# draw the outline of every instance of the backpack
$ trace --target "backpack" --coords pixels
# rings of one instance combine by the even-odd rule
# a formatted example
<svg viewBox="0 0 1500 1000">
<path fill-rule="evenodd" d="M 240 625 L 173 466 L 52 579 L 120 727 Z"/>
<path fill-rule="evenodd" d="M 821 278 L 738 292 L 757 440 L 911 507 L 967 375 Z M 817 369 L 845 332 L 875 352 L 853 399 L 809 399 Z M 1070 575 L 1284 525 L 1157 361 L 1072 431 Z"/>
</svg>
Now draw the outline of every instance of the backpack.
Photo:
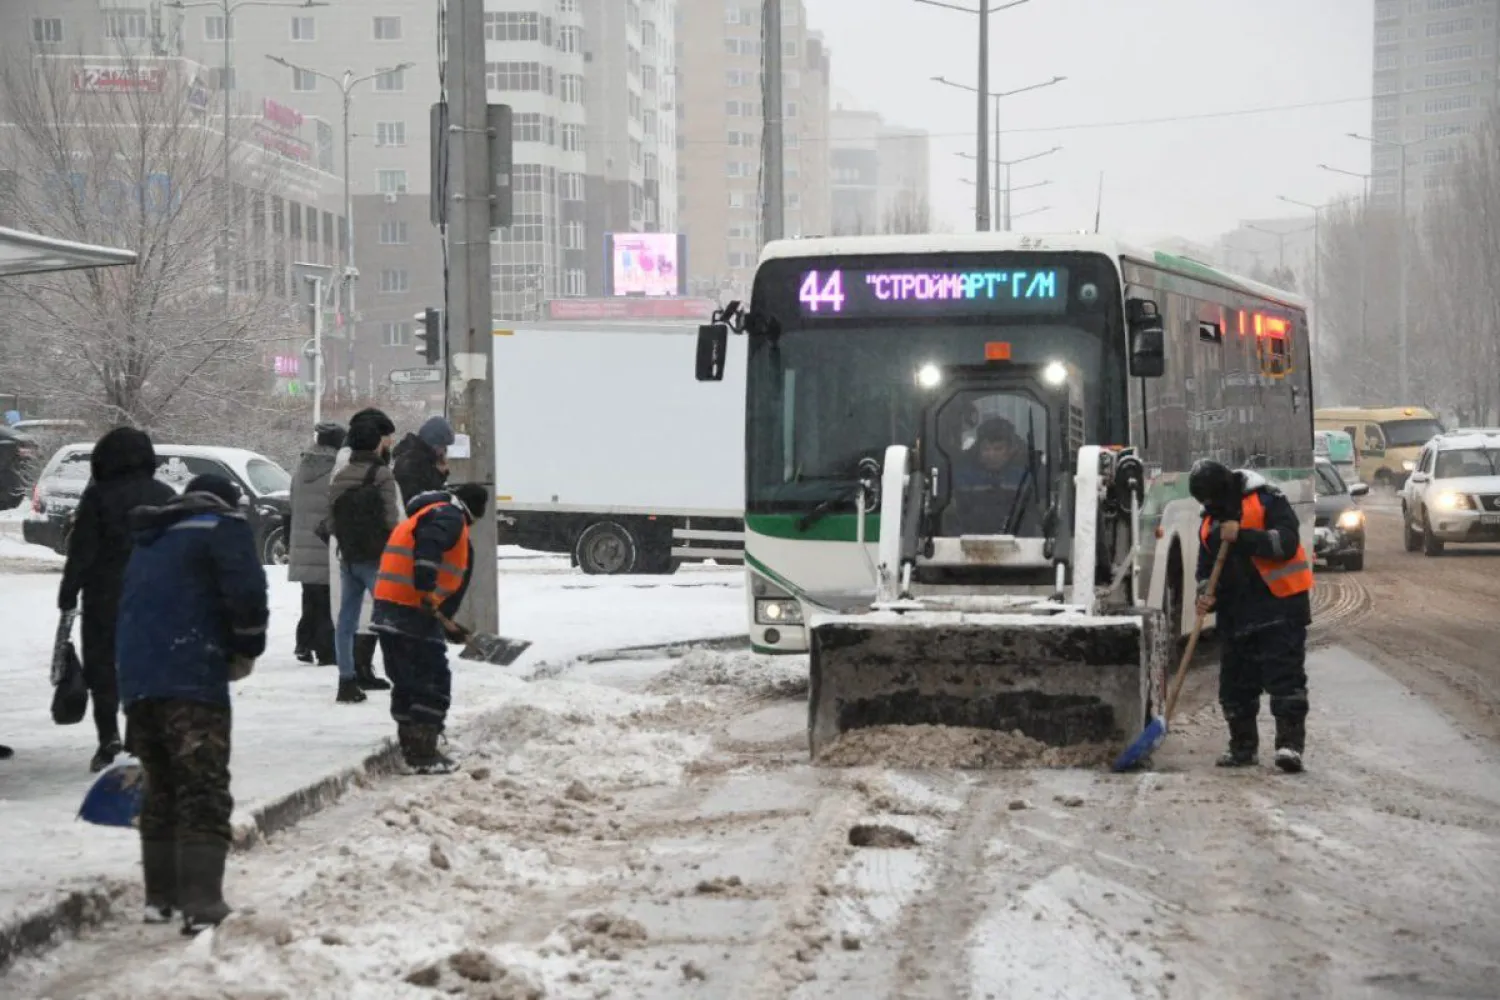
<svg viewBox="0 0 1500 1000">
<path fill-rule="evenodd" d="M 332 505 L 333 536 L 337 540 L 342 561 L 352 564 L 379 563 L 390 533 L 387 528 L 387 503 L 374 479 L 381 466 L 377 463 L 372 463 L 361 484 L 341 494 Z"/>
</svg>

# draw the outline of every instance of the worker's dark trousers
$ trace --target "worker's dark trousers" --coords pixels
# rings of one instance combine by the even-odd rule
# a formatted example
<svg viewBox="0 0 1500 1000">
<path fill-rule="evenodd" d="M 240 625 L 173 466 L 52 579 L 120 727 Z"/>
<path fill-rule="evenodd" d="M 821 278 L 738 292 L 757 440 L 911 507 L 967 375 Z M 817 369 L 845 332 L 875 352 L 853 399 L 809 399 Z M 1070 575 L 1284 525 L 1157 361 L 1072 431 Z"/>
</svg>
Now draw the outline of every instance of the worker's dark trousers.
<svg viewBox="0 0 1500 1000">
<path fill-rule="evenodd" d="M 1308 698 L 1305 664 L 1307 629 L 1305 625 L 1286 622 L 1274 622 L 1225 635 L 1221 658 L 1219 699 L 1233 739 L 1237 729 L 1252 735 L 1262 692 L 1269 696 L 1271 712 L 1277 723 L 1276 746 L 1303 751 Z"/>
</svg>

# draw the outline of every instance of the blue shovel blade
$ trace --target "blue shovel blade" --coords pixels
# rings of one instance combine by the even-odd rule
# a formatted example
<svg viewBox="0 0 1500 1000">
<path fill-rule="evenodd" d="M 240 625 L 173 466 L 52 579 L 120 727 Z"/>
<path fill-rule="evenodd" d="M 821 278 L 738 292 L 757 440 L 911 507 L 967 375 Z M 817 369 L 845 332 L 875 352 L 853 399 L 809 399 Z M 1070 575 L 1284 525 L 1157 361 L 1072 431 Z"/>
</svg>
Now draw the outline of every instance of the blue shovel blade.
<svg viewBox="0 0 1500 1000">
<path fill-rule="evenodd" d="M 100 773 L 86 793 L 77 817 L 95 825 L 129 828 L 135 827 L 143 799 L 143 771 L 138 761 L 133 758 L 123 758 Z"/>
<path fill-rule="evenodd" d="M 1162 743 L 1167 733 L 1167 726 L 1164 718 L 1158 715 L 1145 727 L 1143 731 L 1120 755 L 1115 761 L 1112 768 L 1116 773 L 1132 769 L 1139 765 L 1151 755 Z"/>
</svg>

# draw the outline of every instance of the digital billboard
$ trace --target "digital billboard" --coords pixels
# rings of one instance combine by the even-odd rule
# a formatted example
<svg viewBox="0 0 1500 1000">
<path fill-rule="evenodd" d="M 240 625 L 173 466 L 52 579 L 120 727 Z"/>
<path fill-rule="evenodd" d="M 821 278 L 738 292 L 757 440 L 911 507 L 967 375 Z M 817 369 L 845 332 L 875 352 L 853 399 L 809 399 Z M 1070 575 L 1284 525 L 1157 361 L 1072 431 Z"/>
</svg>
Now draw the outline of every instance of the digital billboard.
<svg viewBox="0 0 1500 1000">
<path fill-rule="evenodd" d="M 613 296 L 678 296 L 686 293 L 685 254 L 685 235 L 673 233 L 609 233 L 605 239 L 607 285 L 606 294 Z"/>
</svg>

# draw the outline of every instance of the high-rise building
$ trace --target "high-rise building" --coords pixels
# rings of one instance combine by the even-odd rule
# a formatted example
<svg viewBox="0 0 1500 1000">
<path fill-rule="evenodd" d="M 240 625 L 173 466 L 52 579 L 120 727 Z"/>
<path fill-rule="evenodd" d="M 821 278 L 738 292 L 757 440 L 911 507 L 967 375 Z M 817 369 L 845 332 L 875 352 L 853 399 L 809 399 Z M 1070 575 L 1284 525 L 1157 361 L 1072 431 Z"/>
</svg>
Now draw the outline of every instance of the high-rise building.
<svg viewBox="0 0 1500 1000">
<path fill-rule="evenodd" d="M 858 107 L 848 95 L 838 95 L 830 115 L 830 138 L 832 231 L 839 234 L 925 231 L 929 225 L 930 145 L 926 132 L 888 125 L 878 113 Z"/>
<path fill-rule="evenodd" d="M 750 2 L 726 5 L 722 0 L 678 0 L 678 127 L 681 224 L 688 237 L 689 290 L 708 295 L 748 291 L 761 244 L 763 138 L 765 129 L 762 78 L 762 5 Z M 783 97 L 785 229 L 787 236 L 828 234 L 830 228 L 829 157 L 829 52 L 820 34 L 808 30 L 802 0 L 783 0 Z"/>
<path fill-rule="evenodd" d="M 1374 5 L 1375 22 L 1373 136 L 1378 141 L 1372 151 L 1373 196 L 1379 201 L 1394 205 L 1398 196 L 1403 150 L 1394 144 L 1404 144 L 1408 207 L 1418 211 L 1428 193 L 1444 184 L 1444 168 L 1456 160 L 1465 141 L 1483 119 L 1496 96 L 1500 70 L 1500 25 L 1496 0 L 1378 0 Z"/>
</svg>

